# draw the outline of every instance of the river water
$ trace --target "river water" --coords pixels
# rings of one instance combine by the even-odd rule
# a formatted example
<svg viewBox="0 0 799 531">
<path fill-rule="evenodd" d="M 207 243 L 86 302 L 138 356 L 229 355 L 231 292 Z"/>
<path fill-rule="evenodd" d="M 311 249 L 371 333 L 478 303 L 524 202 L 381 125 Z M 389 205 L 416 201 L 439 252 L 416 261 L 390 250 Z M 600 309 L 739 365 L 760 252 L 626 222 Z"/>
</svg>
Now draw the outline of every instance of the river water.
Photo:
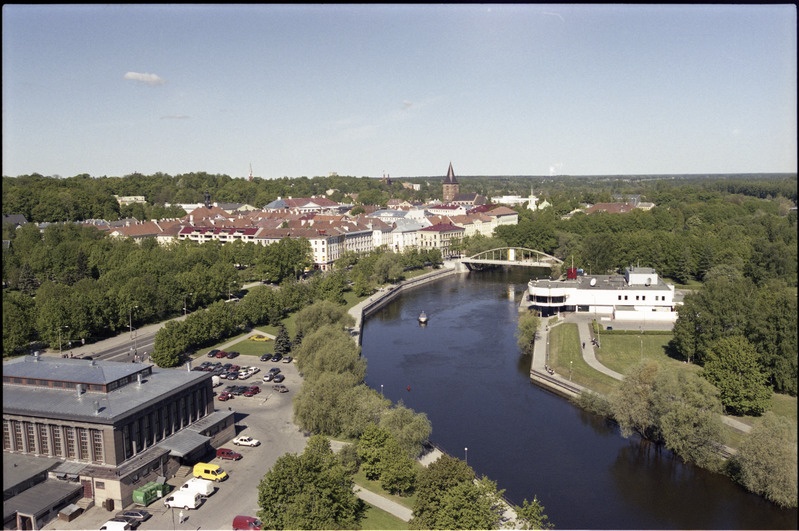
<svg viewBox="0 0 799 531">
<path fill-rule="evenodd" d="M 537 496 L 556 529 L 797 529 L 797 510 L 785 510 L 747 492 L 726 477 L 684 464 L 671 454 L 637 438 L 624 439 L 613 424 L 580 410 L 565 400 L 532 384 L 529 377 L 530 359 L 521 356 L 515 337 L 518 305 L 530 273 L 519 268 L 452 276 L 409 291 L 366 320 L 362 332 L 362 352 L 368 363 L 366 383 L 389 398 L 427 415 L 433 426 L 431 441 L 450 455 L 466 460 L 478 475 L 493 479 L 511 503 L 518 505 Z M 427 326 L 421 326 L 416 319 L 422 310 L 430 317 Z"/>
</svg>

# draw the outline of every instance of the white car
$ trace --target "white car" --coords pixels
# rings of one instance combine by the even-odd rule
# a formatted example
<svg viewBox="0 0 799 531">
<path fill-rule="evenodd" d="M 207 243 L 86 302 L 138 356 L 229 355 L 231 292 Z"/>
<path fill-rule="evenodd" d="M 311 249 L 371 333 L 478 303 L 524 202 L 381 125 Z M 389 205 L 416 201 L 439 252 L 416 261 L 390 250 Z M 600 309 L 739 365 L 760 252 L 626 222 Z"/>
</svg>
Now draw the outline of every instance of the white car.
<svg viewBox="0 0 799 531">
<path fill-rule="evenodd" d="M 238 445 L 247 446 L 251 446 L 251 447 L 260 445 L 260 441 L 252 438 L 248 436 L 242 435 L 233 440 L 233 444 Z"/>
<path fill-rule="evenodd" d="M 251 366 L 252 367 L 248 367 L 247 370 L 249 373 L 254 375 L 260 371 L 260 369 L 259 367 Z"/>
</svg>

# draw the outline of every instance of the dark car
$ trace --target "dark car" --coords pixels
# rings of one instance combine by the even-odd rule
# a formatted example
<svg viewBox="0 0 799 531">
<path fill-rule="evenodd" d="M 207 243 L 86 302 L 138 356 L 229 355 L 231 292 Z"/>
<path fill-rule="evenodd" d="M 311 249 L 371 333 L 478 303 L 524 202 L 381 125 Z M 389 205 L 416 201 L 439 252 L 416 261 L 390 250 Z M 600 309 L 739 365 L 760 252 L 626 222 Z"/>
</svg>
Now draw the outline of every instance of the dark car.
<svg viewBox="0 0 799 531">
<path fill-rule="evenodd" d="M 271 367 L 268 372 L 271 374 L 277 374 L 281 372 L 281 369 L 278 367 Z"/>
<path fill-rule="evenodd" d="M 129 510 L 120 512 L 116 514 L 116 518 L 121 518 L 137 520 L 139 522 L 143 522 L 148 520 L 152 515 L 151 513 L 145 510 L 138 509 Z"/>
<path fill-rule="evenodd" d="M 227 448 L 219 448 L 216 452 L 216 457 L 222 459 L 234 460 L 238 460 L 242 458 L 242 454 L 239 453 Z"/>
<path fill-rule="evenodd" d="M 219 351 L 218 349 L 214 349 L 210 351 L 209 350 L 207 357 L 212 358 L 216 358 Z"/>
<path fill-rule="evenodd" d="M 282 355 L 280 354 L 275 354 L 271 359 L 272 362 L 277 362 L 281 361 L 282 357 Z"/>
<path fill-rule="evenodd" d="M 285 380 L 285 376 L 283 374 L 277 373 L 279 374 L 275 374 L 272 380 L 272 381 L 276 383 L 280 383 L 284 381 Z"/>
<path fill-rule="evenodd" d="M 232 392 L 233 395 L 239 396 L 243 395 L 247 388 L 246 386 L 236 386 Z"/>
<path fill-rule="evenodd" d="M 272 355 L 273 354 L 262 354 L 264 355 L 260 356 L 260 361 L 271 361 Z"/>
<path fill-rule="evenodd" d="M 236 351 L 232 351 L 226 354 L 228 359 L 232 359 L 240 355 L 240 353 Z"/>
</svg>

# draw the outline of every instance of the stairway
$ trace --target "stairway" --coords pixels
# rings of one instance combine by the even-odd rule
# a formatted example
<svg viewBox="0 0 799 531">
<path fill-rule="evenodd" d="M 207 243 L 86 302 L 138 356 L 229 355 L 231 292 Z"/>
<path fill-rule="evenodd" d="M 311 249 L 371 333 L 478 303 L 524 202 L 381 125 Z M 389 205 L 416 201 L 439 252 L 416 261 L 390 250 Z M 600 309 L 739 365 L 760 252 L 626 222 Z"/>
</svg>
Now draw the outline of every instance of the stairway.
<svg viewBox="0 0 799 531">
<path fill-rule="evenodd" d="M 191 466 L 183 465 L 177 471 L 175 475 L 175 477 L 185 477 L 191 472 L 192 468 Z"/>
<path fill-rule="evenodd" d="M 75 504 L 82 509 L 84 513 L 89 509 L 95 505 L 94 499 L 90 498 L 83 497 Z"/>
</svg>

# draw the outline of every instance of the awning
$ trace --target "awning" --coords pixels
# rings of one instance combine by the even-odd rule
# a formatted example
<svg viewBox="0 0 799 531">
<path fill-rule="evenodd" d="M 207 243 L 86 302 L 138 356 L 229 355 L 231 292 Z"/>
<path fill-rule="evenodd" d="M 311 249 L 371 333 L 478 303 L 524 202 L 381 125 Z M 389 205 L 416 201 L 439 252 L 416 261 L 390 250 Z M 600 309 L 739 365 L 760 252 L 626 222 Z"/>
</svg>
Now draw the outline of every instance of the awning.
<svg viewBox="0 0 799 531">
<path fill-rule="evenodd" d="M 156 446 L 169 450 L 169 455 L 176 457 L 184 457 L 193 451 L 205 445 L 210 439 L 210 437 L 202 435 L 196 432 L 185 429 L 158 443 Z"/>
</svg>

